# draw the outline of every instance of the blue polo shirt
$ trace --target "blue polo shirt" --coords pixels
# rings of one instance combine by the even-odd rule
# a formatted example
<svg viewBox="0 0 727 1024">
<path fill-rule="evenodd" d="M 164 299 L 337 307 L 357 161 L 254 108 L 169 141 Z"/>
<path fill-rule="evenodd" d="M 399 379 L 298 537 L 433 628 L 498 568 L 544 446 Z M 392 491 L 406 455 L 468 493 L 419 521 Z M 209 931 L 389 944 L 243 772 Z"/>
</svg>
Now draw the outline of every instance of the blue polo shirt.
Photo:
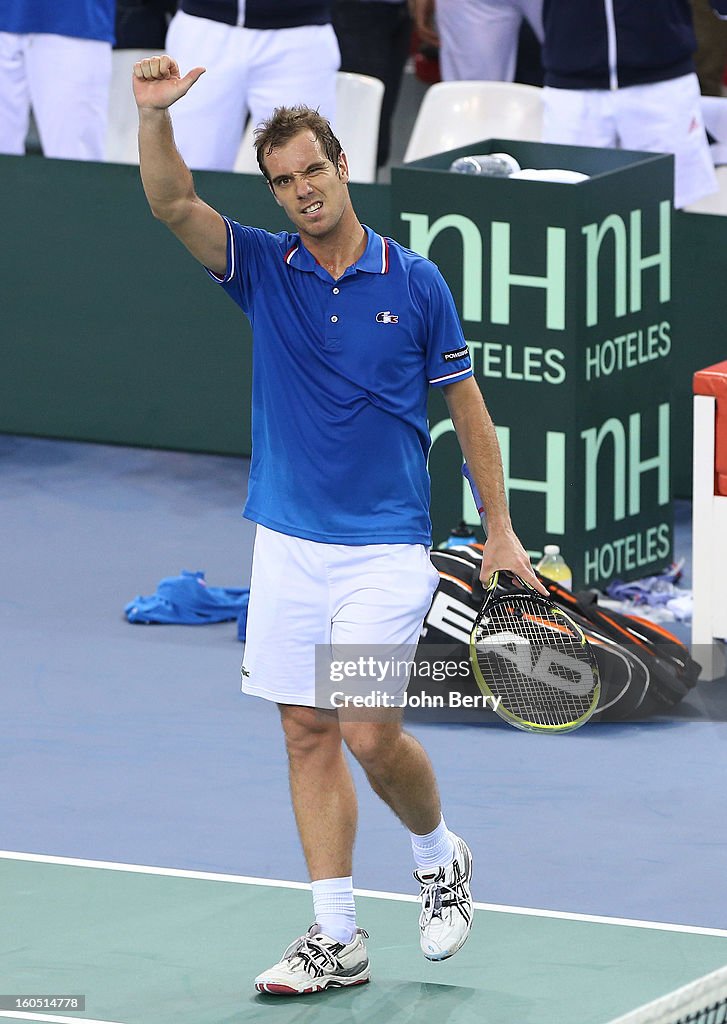
<svg viewBox="0 0 727 1024">
<path fill-rule="evenodd" d="M 430 488 L 426 463 L 430 442 L 427 418 L 427 389 L 472 376 L 470 358 L 452 296 L 435 264 L 366 228 L 367 245 L 362 257 L 335 281 L 292 233 L 275 234 L 227 220 L 228 234 L 227 270 L 223 279 L 212 275 L 247 315 L 253 328 L 252 457 L 245 517 L 276 531 L 316 541 L 356 545 L 374 543 L 431 543 Z"/>
</svg>

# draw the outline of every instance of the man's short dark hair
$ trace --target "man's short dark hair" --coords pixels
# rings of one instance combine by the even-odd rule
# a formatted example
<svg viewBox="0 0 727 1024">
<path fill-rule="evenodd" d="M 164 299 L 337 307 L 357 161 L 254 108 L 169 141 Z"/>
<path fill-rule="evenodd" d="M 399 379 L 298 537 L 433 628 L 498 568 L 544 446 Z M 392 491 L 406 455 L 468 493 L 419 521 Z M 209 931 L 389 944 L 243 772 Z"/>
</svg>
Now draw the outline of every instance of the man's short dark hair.
<svg viewBox="0 0 727 1024">
<path fill-rule="evenodd" d="M 320 143 L 324 153 L 337 171 L 342 148 L 338 139 L 335 135 L 328 120 L 317 111 L 304 105 L 297 105 L 290 107 L 280 107 L 275 109 L 272 115 L 254 130 L 257 161 L 261 171 L 270 183 L 270 179 L 264 163 L 264 158 L 277 148 L 284 145 L 302 131 L 309 129 Z"/>
</svg>

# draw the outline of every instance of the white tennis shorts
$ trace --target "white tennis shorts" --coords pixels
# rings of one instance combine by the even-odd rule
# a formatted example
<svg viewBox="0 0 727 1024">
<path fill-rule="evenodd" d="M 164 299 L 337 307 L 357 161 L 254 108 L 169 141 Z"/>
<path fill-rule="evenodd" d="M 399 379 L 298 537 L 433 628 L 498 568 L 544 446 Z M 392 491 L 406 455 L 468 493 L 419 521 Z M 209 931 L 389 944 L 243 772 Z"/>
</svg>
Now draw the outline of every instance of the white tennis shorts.
<svg viewBox="0 0 727 1024">
<path fill-rule="evenodd" d="M 697 76 L 692 73 L 670 80 L 614 90 L 574 90 L 546 87 L 543 92 L 544 104 L 543 142 L 600 147 L 619 147 L 632 150 L 675 154 L 675 206 L 680 209 L 717 190 L 717 181 L 704 127 Z"/>
<path fill-rule="evenodd" d="M 0 153 L 19 155 L 24 154 L 31 104 L 37 122 L 44 155 L 53 158 L 100 161 L 104 159 L 112 65 L 112 48 L 108 42 L 41 33 L 22 35 L 0 32 Z"/>
<path fill-rule="evenodd" d="M 317 542 L 290 536 L 258 526 L 255 540 L 247 624 L 247 634 L 242 671 L 242 691 L 277 703 L 332 708 L 329 700 L 316 693 L 316 647 L 350 651 L 386 647 L 415 647 L 440 578 L 424 545 L 408 544 L 342 545 Z"/>
</svg>

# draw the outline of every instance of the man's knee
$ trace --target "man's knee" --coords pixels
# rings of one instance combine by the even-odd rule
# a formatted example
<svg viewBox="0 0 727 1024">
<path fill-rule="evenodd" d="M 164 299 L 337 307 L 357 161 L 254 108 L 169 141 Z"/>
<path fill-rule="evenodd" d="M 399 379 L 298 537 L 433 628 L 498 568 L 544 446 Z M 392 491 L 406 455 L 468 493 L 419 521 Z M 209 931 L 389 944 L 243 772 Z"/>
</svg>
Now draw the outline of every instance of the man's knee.
<svg viewBox="0 0 727 1024">
<path fill-rule="evenodd" d="M 396 756 L 396 748 L 401 735 L 400 721 L 383 722 L 353 722 L 341 723 L 341 731 L 344 741 L 351 753 L 366 771 L 371 771 L 377 767 L 382 767 L 392 758 Z"/>
<path fill-rule="evenodd" d="M 337 720 L 333 713 L 310 707 L 293 705 L 279 705 L 279 707 L 287 751 L 290 758 L 300 758 L 325 750 L 334 750 L 339 747 L 341 738 Z"/>
</svg>

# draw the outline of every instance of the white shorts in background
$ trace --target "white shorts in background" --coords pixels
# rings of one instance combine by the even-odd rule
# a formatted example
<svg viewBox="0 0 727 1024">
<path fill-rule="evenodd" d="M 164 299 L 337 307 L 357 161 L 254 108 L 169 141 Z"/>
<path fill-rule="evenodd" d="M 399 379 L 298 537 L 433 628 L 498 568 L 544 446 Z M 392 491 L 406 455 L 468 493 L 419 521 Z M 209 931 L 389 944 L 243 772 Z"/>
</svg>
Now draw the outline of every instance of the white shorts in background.
<svg viewBox="0 0 727 1024">
<path fill-rule="evenodd" d="M 279 703 L 332 708 L 328 699 L 316 700 L 316 645 L 351 650 L 370 645 L 413 648 L 417 644 L 423 622 L 440 579 L 424 545 L 410 544 L 341 545 L 321 543 L 278 533 L 258 525 L 255 540 L 242 677 L 242 691 Z"/>
<path fill-rule="evenodd" d="M 103 161 L 105 153 L 112 62 L 111 43 L 51 34 L 16 34 L 0 32 L 0 153 L 24 155 L 31 105 L 36 119 L 44 156 L 54 158 Z"/>
<path fill-rule="evenodd" d="M 289 28 L 257 30 L 231 25 L 179 11 L 170 22 L 165 47 L 179 63 L 182 75 L 198 65 L 208 70 L 171 111 L 176 144 L 185 161 L 192 169 L 233 170 L 248 116 L 255 125 L 271 115 L 275 107 L 305 103 L 330 120 L 335 121 L 336 74 L 340 65 L 340 52 L 332 25 L 312 25 Z"/>
<path fill-rule="evenodd" d="M 436 7 L 437 28 L 440 38 L 440 58 L 443 81 L 471 80 L 513 81 L 516 65 L 519 35 L 523 19 L 527 20 L 539 40 L 543 41 L 542 12 L 543 0 L 437 0 Z"/>
<path fill-rule="evenodd" d="M 716 191 L 718 186 L 704 126 L 698 80 L 696 74 L 689 74 L 675 79 L 614 90 L 575 90 L 545 87 L 543 142 L 600 147 L 617 147 L 629 150 L 675 154 L 674 205 L 680 208 Z"/>
</svg>

